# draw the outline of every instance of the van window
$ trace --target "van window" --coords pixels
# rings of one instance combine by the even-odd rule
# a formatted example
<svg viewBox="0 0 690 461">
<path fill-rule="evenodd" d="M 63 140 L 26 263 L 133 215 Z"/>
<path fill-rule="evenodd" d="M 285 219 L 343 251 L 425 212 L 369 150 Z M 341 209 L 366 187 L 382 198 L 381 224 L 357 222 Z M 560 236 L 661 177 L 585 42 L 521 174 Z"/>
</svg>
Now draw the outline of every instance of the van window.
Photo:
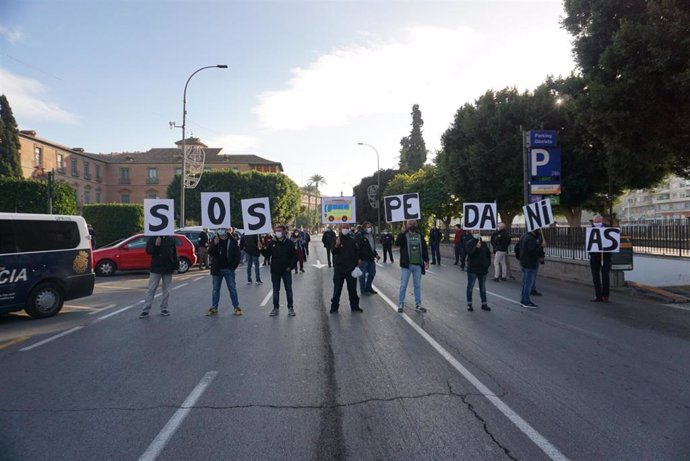
<svg viewBox="0 0 690 461">
<path fill-rule="evenodd" d="M 72 249 L 79 246 L 81 239 L 77 223 L 73 221 L 46 221 L 24 220 L 15 220 L 13 224 L 16 237 L 17 252 L 29 252 Z"/>
<path fill-rule="evenodd" d="M 16 251 L 16 244 L 13 230 L 11 221 L 0 221 L 0 254 L 15 253 Z"/>
</svg>

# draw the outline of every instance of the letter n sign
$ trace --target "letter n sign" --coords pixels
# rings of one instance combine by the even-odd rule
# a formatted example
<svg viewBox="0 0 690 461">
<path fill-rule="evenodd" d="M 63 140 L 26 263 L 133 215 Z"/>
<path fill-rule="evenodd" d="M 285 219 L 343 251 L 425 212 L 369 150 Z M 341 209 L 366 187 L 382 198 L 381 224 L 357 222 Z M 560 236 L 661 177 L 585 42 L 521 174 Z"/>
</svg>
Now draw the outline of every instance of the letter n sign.
<svg viewBox="0 0 690 461">
<path fill-rule="evenodd" d="M 463 228 L 467 230 L 495 230 L 497 227 L 497 222 L 496 203 L 463 203 Z"/>
<path fill-rule="evenodd" d="M 174 232 L 174 200 L 170 199 L 144 199 L 144 234 L 147 236 L 155 236 L 172 235 Z"/>
<path fill-rule="evenodd" d="M 243 199 L 241 202 L 245 235 L 253 235 L 265 233 L 269 233 L 272 229 L 270 206 L 268 196 L 263 198 Z"/>
<path fill-rule="evenodd" d="M 551 202 L 549 199 L 545 199 L 538 202 L 523 206 L 523 210 L 526 226 L 528 231 L 532 231 L 540 228 L 547 227 L 555 222 L 554 216 L 552 211 Z"/>
<path fill-rule="evenodd" d="M 226 229 L 231 226 L 230 201 L 230 192 L 201 192 L 201 226 L 213 229 Z"/>
</svg>

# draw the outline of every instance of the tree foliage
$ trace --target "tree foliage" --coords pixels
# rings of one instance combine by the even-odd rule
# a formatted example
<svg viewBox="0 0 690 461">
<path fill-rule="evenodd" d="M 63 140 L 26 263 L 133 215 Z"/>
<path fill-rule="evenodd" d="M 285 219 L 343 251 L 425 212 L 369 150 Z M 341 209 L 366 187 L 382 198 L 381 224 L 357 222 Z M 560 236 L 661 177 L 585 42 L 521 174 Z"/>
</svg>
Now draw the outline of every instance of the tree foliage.
<svg viewBox="0 0 690 461">
<path fill-rule="evenodd" d="M 22 174 L 20 154 L 20 143 L 17 123 L 13 115 L 12 110 L 5 95 L 0 95 L 0 177 L 6 177 L 23 178 Z"/>
<path fill-rule="evenodd" d="M 426 146 L 422 134 L 423 121 L 421 112 L 419 109 L 419 105 L 415 104 L 412 108 L 412 129 L 410 135 L 402 138 L 400 142 L 401 146 L 399 166 L 401 171 L 406 172 L 413 172 L 419 170 L 425 164 L 427 156 Z"/>
<path fill-rule="evenodd" d="M 219 171 L 205 171 L 199 184 L 195 189 L 188 189 L 185 194 L 185 213 L 188 218 L 201 222 L 201 192 L 230 192 L 231 222 L 233 226 L 240 228 L 244 227 L 241 205 L 241 199 L 268 197 L 270 202 L 272 219 L 274 223 L 281 223 L 292 222 L 300 212 L 300 189 L 291 179 L 284 175 L 271 173 L 262 173 L 254 171 L 246 172 L 236 172 L 227 170 Z M 180 177 L 178 174 L 168 188 L 167 196 L 179 203 L 180 183 Z"/>
<path fill-rule="evenodd" d="M 609 156 L 611 173 L 618 185 L 633 188 L 643 188 L 654 184 L 670 172 L 690 175 L 690 54 L 690 2 L 683 0 L 564 0 L 566 16 L 562 24 L 574 37 L 575 56 L 586 85 L 586 99 L 582 103 L 584 121 L 601 141 Z"/>
<path fill-rule="evenodd" d="M 94 204 L 84 205 L 82 212 L 83 216 L 87 222 L 92 225 L 96 234 L 95 239 L 98 247 L 102 247 L 118 240 L 126 238 L 143 230 L 144 224 L 144 216 L 143 205 L 139 204 L 113 204 Z"/>
<path fill-rule="evenodd" d="M 370 185 L 377 185 L 377 172 L 372 175 L 362 178 L 359 184 L 354 187 L 353 190 L 356 202 L 356 214 L 357 220 L 361 223 L 367 221 L 373 223 L 377 223 L 378 216 L 377 209 L 372 207 L 368 197 L 367 191 Z M 391 169 L 380 170 L 380 178 L 381 188 L 378 195 L 381 200 L 388 183 L 395 175 L 398 171 Z M 382 207 L 381 211 L 382 227 L 385 227 L 384 211 Z"/>
<path fill-rule="evenodd" d="M 35 213 L 48 213 L 48 183 L 44 181 L 16 178 L 0 178 L 0 212 Z M 54 185 L 53 192 L 53 214 L 73 215 L 77 213 L 76 193 L 67 183 L 57 181 Z"/>
</svg>

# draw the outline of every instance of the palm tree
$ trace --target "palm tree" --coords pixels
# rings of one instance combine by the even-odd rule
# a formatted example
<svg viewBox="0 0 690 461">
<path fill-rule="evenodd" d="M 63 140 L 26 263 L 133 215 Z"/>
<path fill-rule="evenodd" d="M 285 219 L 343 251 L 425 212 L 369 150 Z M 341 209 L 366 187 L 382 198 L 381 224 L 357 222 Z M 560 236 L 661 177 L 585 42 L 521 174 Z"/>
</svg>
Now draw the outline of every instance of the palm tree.
<svg viewBox="0 0 690 461">
<path fill-rule="evenodd" d="M 308 178 L 309 183 L 308 184 L 314 188 L 316 193 L 317 201 L 318 203 L 318 198 L 321 195 L 319 190 L 319 186 L 327 184 L 325 178 L 319 174 L 315 174 Z"/>
</svg>

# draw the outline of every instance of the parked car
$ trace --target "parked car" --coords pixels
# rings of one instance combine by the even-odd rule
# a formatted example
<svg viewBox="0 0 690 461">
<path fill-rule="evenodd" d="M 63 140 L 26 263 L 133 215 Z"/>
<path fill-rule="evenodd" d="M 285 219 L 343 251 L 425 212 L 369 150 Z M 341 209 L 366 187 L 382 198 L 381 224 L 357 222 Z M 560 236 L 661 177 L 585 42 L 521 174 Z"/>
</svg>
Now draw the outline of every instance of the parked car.
<svg viewBox="0 0 690 461">
<path fill-rule="evenodd" d="M 198 258 L 199 254 L 199 250 L 198 241 L 199 236 L 204 227 L 200 226 L 189 226 L 175 230 L 175 234 L 183 235 L 191 241 L 194 246 L 195 254 Z M 210 230 L 208 232 L 209 241 L 213 239 L 215 235 L 214 231 Z"/>
<path fill-rule="evenodd" d="M 94 251 L 94 265 L 96 274 L 100 276 L 112 276 L 116 271 L 127 270 L 149 270 L 152 256 L 146 253 L 146 244 L 148 237 L 143 234 L 136 235 Z M 196 263 L 197 259 L 192 242 L 185 235 L 175 234 L 179 265 L 178 273 L 185 273 Z"/>
</svg>

